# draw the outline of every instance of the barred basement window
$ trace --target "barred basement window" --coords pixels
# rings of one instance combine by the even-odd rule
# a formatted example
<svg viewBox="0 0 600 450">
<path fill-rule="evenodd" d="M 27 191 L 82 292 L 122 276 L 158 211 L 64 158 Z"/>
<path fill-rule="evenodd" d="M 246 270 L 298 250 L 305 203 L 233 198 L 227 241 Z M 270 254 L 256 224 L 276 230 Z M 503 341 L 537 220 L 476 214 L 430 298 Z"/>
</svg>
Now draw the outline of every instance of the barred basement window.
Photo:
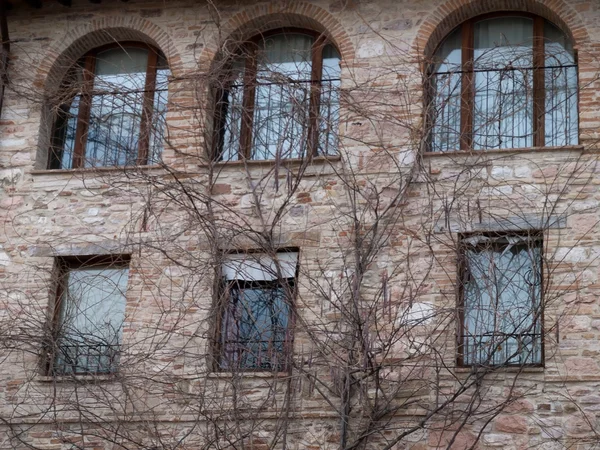
<svg viewBox="0 0 600 450">
<path fill-rule="evenodd" d="M 460 312 L 462 317 L 459 339 L 459 365 L 507 366 L 512 365 L 539 365 L 543 364 L 542 307 L 542 243 L 540 235 L 508 235 L 497 235 L 464 237 L 461 241 L 462 275 Z"/>
<path fill-rule="evenodd" d="M 431 96 L 428 113 L 431 126 L 431 151 L 440 152 L 463 150 L 474 150 L 574 145 L 578 144 L 578 80 L 576 55 L 570 39 L 554 25 L 540 17 L 524 13 L 503 13 L 484 16 L 467 21 L 456 29 L 442 42 L 434 56 L 431 78 Z"/>
<path fill-rule="evenodd" d="M 128 274 L 128 259 L 118 257 L 74 257 L 58 259 L 59 281 L 54 312 L 54 332 L 50 352 L 49 373 L 55 375 L 80 374 L 105 374 L 115 372 L 118 367 L 125 309 Z"/>
<path fill-rule="evenodd" d="M 220 325 L 218 368 L 225 371 L 254 370 L 283 371 L 287 369 L 292 343 L 291 323 L 293 298 L 298 257 L 297 252 L 277 252 L 275 259 L 265 254 L 255 253 L 233 254 L 228 256 L 222 267 L 224 283 L 221 301 L 223 307 Z"/>
<path fill-rule="evenodd" d="M 61 101 L 57 109 L 48 164 L 48 169 L 62 169 L 155 164 L 160 161 L 163 144 L 167 99 L 167 88 L 169 71 L 165 58 L 157 49 L 142 43 L 118 43 L 93 50 L 83 57 L 70 69 L 61 86 Z"/>
<path fill-rule="evenodd" d="M 244 159 L 259 160 L 297 158 L 337 154 L 337 133 L 339 121 L 340 56 L 336 48 L 322 36 L 306 30 L 287 29 L 262 34 L 247 42 L 229 64 L 217 87 L 214 148 L 215 159 L 227 161 Z"/>
</svg>

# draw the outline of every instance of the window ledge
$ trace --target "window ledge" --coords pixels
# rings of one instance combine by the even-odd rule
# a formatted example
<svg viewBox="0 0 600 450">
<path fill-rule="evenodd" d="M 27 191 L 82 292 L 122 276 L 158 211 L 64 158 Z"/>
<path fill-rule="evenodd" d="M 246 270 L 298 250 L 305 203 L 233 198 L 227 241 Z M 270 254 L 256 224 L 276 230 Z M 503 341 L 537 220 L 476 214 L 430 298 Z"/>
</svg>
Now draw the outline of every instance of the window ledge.
<svg viewBox="0 0 600 450">
<path fill-rule="evenodd" d="M 493 368 L 488 372 L 489 374 L 508 373 L 545 373 L 545 367 L 541 366 L 507 366 L 505 367 L 501 367 Z M 454 368 L 454 373 L 472 373 L 475 368 L 462 366 L 458 366 Z"/>
<path fill-rule="evenodd" d="M 293 158 L 279 159 L 280 163 L 287 166 L 299 166 L 303 163 L 310 165 L 311 163 L 322 164 L 326 162 L 336 162 L 342 159 L 340 155 L 331 155 L 329 156 L 318 156 L 310 158 Z M 262 160 L 258 160 L 245 159 L 241 160 L 221 161 L 213 162 L 213 164 L 220 167 L 252 166 L 270 166 L 275 164 L 278 161 L 274 159 Z M 200 164 L 201 167 L 211 166 L 209 162 L 204 164 Z"/>
<path fill-rule="evenodd" d="M 228 372 L 222 371 L 224 372 L 211 372 L 207 374 L 207 378 L 222 379 L 245 378 L 287 378 L 291 376 L 291 372 L 279 372 L 257 371 L 250 371 Z"/>
<path fill-rule="evenodd" d="M 53 175 L 70 174 L 105 173 L 128 172 L 139 171 L 137 170 L 153 171 L 164 168 L 160 165 L 137 165 L 135 166 L 127 166 L 105 167 L 86 168 L 68 169 L 36 169 L 29 172 L 33 175 Z"/>
<path fill-rule="evenodd" d="M 441 152 L 424 152 L 423 157 L 435 157 L 462 156 L 479 156 L 499 154 L 504 154 L 525 153 L 532 152 L 536 153 L 545 152 L 568 151 L 584 151 L 584 145 L 571 145 L 567 146 L 541 147 L 506 148 L 508 149 L 485 149 L 465 151 L 461 150 Z"/>
<path fill-rule="evenodd" d="M 82 383 L 92 384 L 102 382 L 107 382 L 114 381 L 117 377 L 117 373 L 110 374 L 101 374 L 95 375 L 91 374 L 71 375 L 38 375 L 35 379 L 40 382 L 45 383 L 65 383 L 69 382 Z"/>
</svg>

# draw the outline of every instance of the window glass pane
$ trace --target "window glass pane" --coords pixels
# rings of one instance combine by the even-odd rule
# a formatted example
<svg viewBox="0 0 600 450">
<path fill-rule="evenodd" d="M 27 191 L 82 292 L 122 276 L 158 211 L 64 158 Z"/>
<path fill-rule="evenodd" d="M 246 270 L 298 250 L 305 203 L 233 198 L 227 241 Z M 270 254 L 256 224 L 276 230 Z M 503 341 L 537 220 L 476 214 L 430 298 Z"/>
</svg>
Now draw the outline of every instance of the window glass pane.
<svg viewBox="0 0 600 450">
<path fill-rule="evenodd" d="M 232 66 L 228 75 L 219 87 L 222 91 L 222 96 L 219 102 L 216 106 L 220 110 L 222 117 L 220 126 L 223 128 L 219 132 L 221 159 L 226 161 L 239 159 L 241 129 L 243 108 L 244 81 L 245 59 L 241 58 L 237 58 L 232 62 Z"/>
<path fill-rule="evenodd" d="M 164 144 L 166 125 L 166 119 L 168 99 L 168 83 L 171 73 L 164 57 L 160 56 L 158 62 L 156 73 L 156 79 L 151 120 L 151 132 L 149 144 L 148 159 L 148 164 L 156 164 L 161 162 L 161 157 Z"/>
<path fill-rule="evenodd" d="M 98 53 L 96 60 L 94 83 L 85 156 L 85 167 L 133 165 L 137 163 L 138 148 L 148 57 L 148 50 L 140 48 L 118 48 Z"/>
<path fill-rule="evenodd" d="M 56 361 L 56 370 L 63 373 L 78 372 L 88 372 L 92 373 L 113 371 L 116 367 L 125 311 L 125 297 L 128 274 L 128 268 L 117 268 L 100 267 L 73 269 L 68 272 L 65 293 L 62 299 L 58 349 L 59 349 Z"/>
<path fill-rule="evenodd" d="M 459 27 L 451 32 L 444 40 L 438 49 L 434 58 L 435 66 L 435 72 L 453 72 L 461 70 L 462 56 L 462 27 Z"/>
<path fill-rule="evenodd" d="M 285 293 L 283 289 L 274 286 L 265 288 L 244 288 L 236 286 L 229 291 L 229 306 L 225 312 L 223 319 L 223 351 L 222 368 L 282 370 L 285 365 L 285 350 L 287 337 L 289 314 L 289 307 L 285 299 Z"/>
<path fill-rule="evenodd" d="M 251 159 L 296 158 L 303 157 L 306 149 L 309 119 L 313 38 L 307 35 L 291 33 L 265 38 L 258 53 L 257 82 L 255 97 Z"/>
<path fill-rule="evenodd" d="M 284 370 L 286 366 L 286 356 L 290 346 L 289 325 L 291 311 L 289 298 L 293 290 L 298 258 L 298 252 L 280 252 L 274 257 L 260 253 L 230 254 L 223 263 L 222 272 L 225 285 L 225 291 L 227 304 L 221 318 L 221 341 L 220 368 L 228 370 L 260 369 L 271 370 Z"/>
<path fill-rule="evenodd" d="M 319 115 L 319 143 L 318 154 L 323 155 L 337 155 L 338 139 L 340 104 L 340 95 L 341 77 L 340 56 L 336 48 L 332 45 L 326 45 L 323 49 L 320 108 Z"/>
<path fill-rule="evenodd" d="M 294 278 L 298 259 L 298 252 L 278 252 L 276 260 L 265 254 L 257 253 L 246 254 L 242 253 L 229 255 L 227 259 L 223 264 L 222 271 L 223 275 L 226 280 L 267 281 L 272 281 L 281 278 Z"/>
<path fill-rule="evenodd" d="M 466 277 L 464 287 L 464 318 L 463 355 L 465 364 L 484 364 L 489 365 L 512 364 L 535 364 L 541 362 L 541 250 L 539 242 L 528 243 L 521 240 L 513 240 L 506 243 L 500 243 L 490 240 L 487 245 L 480 245 L 466 249 Z"/>
<path fill-rule="evenodd" d="M 436 55 L 436 69 L 432 77 L 432 87 L 435 93 L 429 113 L 433 123 L 432 136 L 432 151 L 451 151 L 460 149 L 461 109 L 461 51 L 462 35 L 460 27 L 447 37 L 440 47 Z"/>
<path fill-rule="evenodd" d="M 75 96 L 70 104 L 62 105 L 57 114 L 53 139 L 52 154 L 53 159 L 50 163 L 50 169 L 68 169 L 72 168 L 74 150 L 79 110 L 80 96 Z"/>
<path fill-rule="evenodd" d="M 59 106 L 56 115 L 52 140 L 52 149 L 48 169 L 68 169 L 72 168 L 73 154 L 75 146 L 75 141 L 78 119 L 81 89 L 83 81 L 83 75 L 82 70 L 83 60 L 79 60 L 74 67 L 70 69 L 61 85 L 61 94 L 66 97 L 66 101 Z"/>
<path fill-rule="evenodd" d="M 571 42 L 563 32 L 547 21 L 544 28 L 545 48 L 545 145 L 550 146 L 573 145 L 578 144 L 578 89 L 577 68 L 575 64 L 574 53 Z"/>
<path fill-rule="evenodd" d="M 475 87 L 474 112 L 473 146 L 477 149 L 506 148 L 517 148 L 533 146 L 533 20 L 521 17 L 503 17 L 477 22 L 474 26 L 474 83 Z"/>
</svg>

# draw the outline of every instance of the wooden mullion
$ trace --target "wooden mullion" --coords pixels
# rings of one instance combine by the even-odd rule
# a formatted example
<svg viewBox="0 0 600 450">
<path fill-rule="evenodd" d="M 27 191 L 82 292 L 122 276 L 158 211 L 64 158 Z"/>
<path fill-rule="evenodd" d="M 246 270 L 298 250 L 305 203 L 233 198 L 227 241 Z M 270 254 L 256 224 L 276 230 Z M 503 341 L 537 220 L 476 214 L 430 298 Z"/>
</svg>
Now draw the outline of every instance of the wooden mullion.
<svg viewBox="0 0 600 450">
<path fill-rule="evenodd" d="M 148 163 L 150 136 L 152 132 L 152 116 L 154 100 L 154 96 L 156 85 L 156 79 L 158 60 L 158 53 L 153 49 L 149 49 L 148 56 L 148 62 L 145 82 L 144 93 L 143 106 L 140 125 L 140 135 L 138 143 L 138 148 L 137 165 L 144 165 Z"/>
<path fill-rule="evenodd" d="M 462 69 L 461 86 L 461 115 L 460 138 L 460 150 L 466 151 L 472 149 L 473 139 L 473 119 L 474 97 L 474 70 L 474 42 L 473 21 L 471 20 L 464 23 L 462 27 L 462 44 L 461 65 Z"/>
<path fill-rule="evenodd" d="M 227 86 L 222 85 L 215 88 L 217 101 L 215 106 L 214 123 L 212 133 L 213 136 L 211 158 L 215 161 L 221 160 L 224 150 L 227 113 L 229 108 L 229 91 Z M 224 81 L 218 80 L 222 83 Z"/>
<path fill-rule="evenodd" d="M 467 278 L 467 262 L 466 247 L 461 237 L 459 241 L 459 245 L 457 254 L 458 258 L 457 283 L 457 352 L 457 366 L 465 366 L 465 328 L 464 324 L 465 296 L 465 285 Z"/>
<path fill-rule="evenodd" d="M 315 41 L 312 47 L 311 54 L 312 60 L 310 102 L 309 105 L 309 118 L 307 138 L 307 156 L 318 156 L 318 149 L 320 107 L 321 93 L 322 87 L 321 83 L 322 77 L 323 49 L 326 43 L 324 39 L 320 38 Z"/>
<path fill-rule="evenodd" d="M 85 149 L 87 140 L 91 108 L 91 92 L 93 88 L 96 59 L 95 54 L 88 54 L 85 58 L 83 70 L 83 86 L 80 99 L 74 149 L 73 155 L 72 168 L 80 168 L 84 166 Z"/>
<path fill-rule="evenodd" d="M 248 49 L 248 55 L 246 58 L 243 80 L 244 90 L 243 95 L 242 120 L 240 133 L 239 154 L 239 159 L 251 158 L 253 130 L 254 107 L 256 91 L 257 80 L 256 76 L 257 72 L 257 64 L 258 50 L 257 45 L 253 43 Z"/>
<path fill-rule="evenodd" d="M 544 37 L 544 19 L 540 17 L 535 17 L 533 29 L 534 34 L 533 45 L 533 133 L 533 145 L 537 147 L 541 147 L 545 145 L 545 76 L 544 72 L 545 60 Z"/>
<path fill-rule="evenodd" d="M 54 298 L 51 316 L 51 327 L 49 332 L 49 336 L 52 341 L 48 346 L 49 354 L 45 355 L 46 360 L 43 363 L 46 374 L 51 375 L 53 374 L 54 363 L 57 357 L 56 353 L 58 337 L 60 332 L 62 310 L 67 292 L 69 269 L 68 265 L 64 259 L 59 258 L 54 269 L 55 281 Z"/>
<path fill-rule="evenodd" d="M 219 371 L 223 370 L 222 363 L 224 356 L 223 335 L 222 337 L 223 327 L 223 321 L 226 311 L 229 306 L 230 296 L 230 284 L 221 276 L 220 268 L 215 274 L 215 280 L 213 286 L 213 290 L 216 294 L 215 299 L 215 310 L 217 314 L 215 321 L 213 347 L 213 356 L 212 367 L 213 371 Z"/>
</svg>

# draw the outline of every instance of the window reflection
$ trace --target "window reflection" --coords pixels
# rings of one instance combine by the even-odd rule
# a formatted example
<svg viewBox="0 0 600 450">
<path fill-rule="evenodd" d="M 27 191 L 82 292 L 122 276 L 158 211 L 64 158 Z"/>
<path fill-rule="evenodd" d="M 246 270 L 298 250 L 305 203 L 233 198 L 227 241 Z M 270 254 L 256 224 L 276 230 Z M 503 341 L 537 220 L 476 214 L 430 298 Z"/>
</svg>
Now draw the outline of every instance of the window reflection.
<svg viewBox="0 0 600 450">
<path fill-rule="evenodd" d="M 331 44 L 325 44 L 311 35 L 300 33 L 281 33 L 259 39 L 256 46 L 251 46 L 246 55 L 233 61 L 219 91 L 217 104 L 218 158 L 224 160 L 234 160 L 242 158 L 260 160 L 306 157 L 308 150 L 317 155 L 335 154 L 337 150 L 337 129 L 339 121 L 340 55 Z M 317 64 L 323 68 L 315 75 L 313 68 Z"/>
<path fill-rule="evenodd" d="M 464 310 L 462 343 L 463 347 L 463 363 L 468 365 L 477 364 L 489 365 L 534 364 L 541 364 L 541 248 L 539 240 L 533 240 L 515 235 L 503 238 L 471 238 L 471 242 L 465 242 L 465 267 L 463 291 Z"/>
<path fill-rule="evenodd" d="M 125 166 L 139 164 L 151 164 L 159 162 L 163 144 L 167 101 L 167 88 L 169 72 L 165 59 L 150 47 L 117 47 L 88 54 L 78 62 L 65 79 L 61 89 L 70 100 L 59 108 L 55 124 L 49 169 L 60 169 L 90 167 Z M 146 79 L 150 73 L 150 82 Z"/>
<path fill-rule="evenodd" d="M 537 145 L 554 146 L 573 145 L 578 143 L 577 93 L 577 69 L 573 48 L 565 34 L 549 22 L 535 16 L 508 16 L 468 21 L 456 29 L 442 42 L 435 55 L 431 82 L 432 92 L 429 115 L 432 125 L 431 151 L 443 151 L 518 148 L 525 148 Z"/>
</svg>

